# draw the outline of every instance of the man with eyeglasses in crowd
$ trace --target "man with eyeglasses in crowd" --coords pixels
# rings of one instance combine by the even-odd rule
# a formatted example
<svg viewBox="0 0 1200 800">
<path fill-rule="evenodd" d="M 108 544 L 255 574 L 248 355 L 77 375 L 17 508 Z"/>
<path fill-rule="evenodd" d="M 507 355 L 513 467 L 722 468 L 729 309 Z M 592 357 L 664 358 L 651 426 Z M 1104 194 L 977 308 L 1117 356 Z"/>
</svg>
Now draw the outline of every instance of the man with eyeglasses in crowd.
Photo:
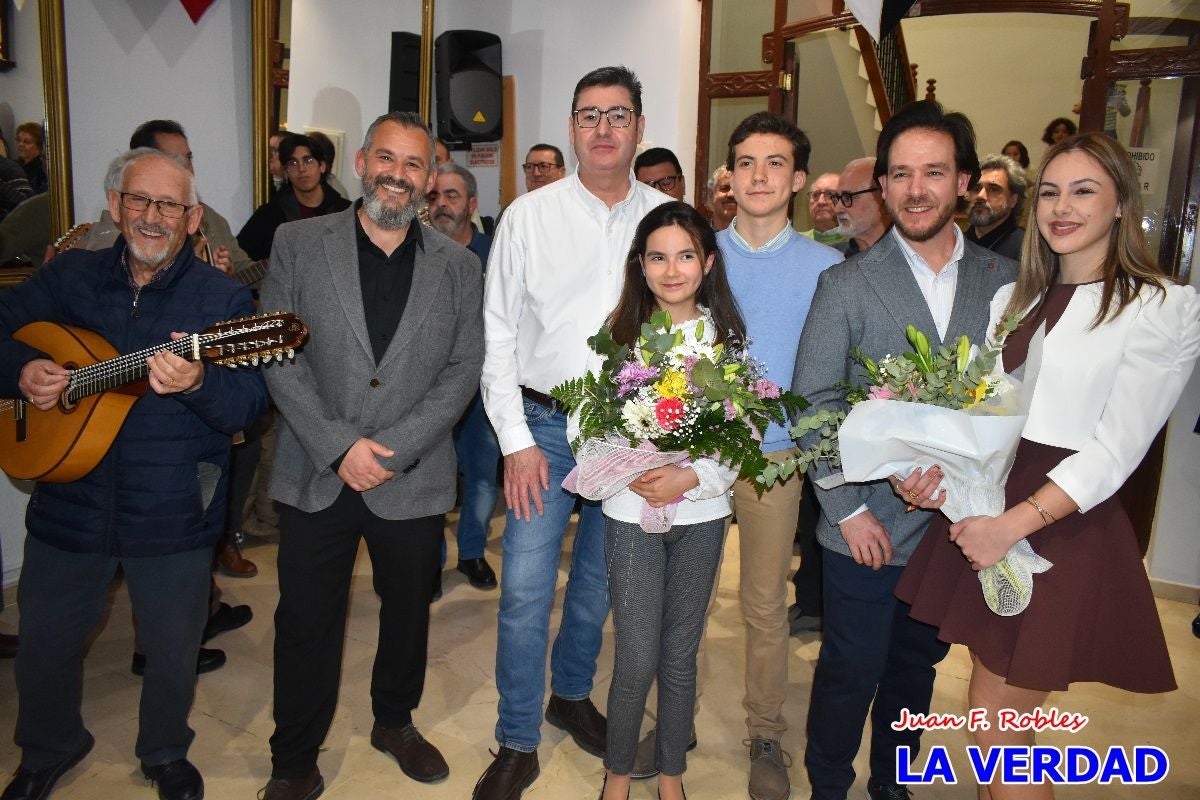
<svg viewBox="0 0 1200 800">
<path fill-rule="evenodd" d="M 566 415 L 548 393 L 553 386 L 586 373 L 588 337 L 594 335 L 618 300 L 624 278 L 624 261 L 637 224 L 649 210 L 671 199 L 633 179 L 631 165 L 644 129 L 640 82 L 628 68 L 616 66 L 595 69 L 577 82 L 568 119 L 569 138 L 580 167 L 572 176 L 515 199 L 499 224 L 490 257 L 484 304 L 486 351 L 481 382 L 484 402 L 504 455 L 504 491 L 507 506 L 495 676 L 500 697 L 496 729 L 499 751 L 474 788 L 473 800 L 516 800 L 539 774 L 537 751 L 543 714 L 546 646 L 563 539 L 577 498 L 560 487 L 575 461 L 566 437 Z M 567 731 L 583 750 L 602 758 L 606 747 L 607 722 L 589 699 L 609 605 L 604 544 L 604 522 L 599 503 L 581 503 L 560 627 L 553 647 L 551 693 L 544 719 Z"/>
<path fill-rule="evenodd" d="M 654 147 L 646 150 L 637 156 L 634 165 L 635 176 L 637 180 L 680 201 L 685 201 L 686 187 L 681 165 L 672 150 L 661 147 Z"/>
<path fill-rule="evenodd" d="M 837 209 L 838 229 L 840 234 L 850 240 L 845 251 L 847 257 L 867 250 L 879 240 L 891 225 L 891 217 L 883 202 L 881 190 L 873 176 L 876 159 L 872 157 L 854 159 L 846 165 L 838 180 L 839 192 L 832 198 Z"/>
<path fill-rule="evenodd" d="M 1019 261 L 1025 233 L 1018 225 L 1018 211 L 1026 189 L 1025 171 L 1014 160 L 1006 156 L 993 154 L 985 157 L 980 165 L 980 179 L 968 189 L 966 197 L 968 204 L 968 218 L 971 226 L 966 233 L 967 240 L 1006 257 Z"/>
<path fill-rule="evenodd" d="M 846 239 L 839 231 L 836 209 L 834 198 L 838 195 L 839 174 L 835 173 L 824 173 L 812 182 L 808 195 L 809 217 L 814 227 L 800 234 L 844 252 Z"/>
<path fill-rule="evenodd" d="M 477 390 L 473 400 L 454 430 L 455 447 L 462 484 L 460 510 L 456 533 L 458 552 L 457 571 L 465 575 L 472 586 L 484 590 L 495 589 L 498 585 L 495 573 L 484 557 L 490 523 L 498 492 L 497 467 L 500 457 L 499 445 L 483 407 L 481 396 Z M 469 170 L 452 162 L 436 167 L 436 183 L 426 198 L 431 225 L 476 255 L 485 274 L 493 236 L 476 230 L 471 220 L 477 209 L 477 181 Z M 435 583 L 435 598 L 441 588 L 440 568 Z M 445 558 L 445 546 L 443 542 L 443 562 Z"/>
<path fill-rule="evenodd" d="M 283 223 L 337 212 L 349 207 L 350 201 L 328 186 L 326 182 L 328 167 L 324 149 L 307 135 L 291 133 L 280 141 L 279 151 L 286 178 L 282 187 L 265 203 L 258 207 L 239 232 L 237 239 L 242 248 L 255 260 L 268 259 L 276 231 Z"/>
<path fill-rule="evenodd" d="M 526 191 L 531 192 L 565 177 L 566 173 L 563 154 L 559 148 L 551 144 L 539 143 L 531 147 L 522 166 L 525 178 Z"/>
<path fill-rule="evenodd" d="M 134 403 L 107 453 L 89 473 L 69 483 L 38 483 L 26 514 L 27 539 L 19 590 L 21 618 L 20 647 L 15 670 L 19 701 L 15 740 L 22 751 L 21 764 L 2 796 L 6 800 L 41 800 L 49 796 L 57 780 L 86 756 L 95 743 L 80 717 L 86 641 L 103 616 L 109 585 L 119 566 L 123 571 L 146 659 L 135 754 L 163 800 L 197 800 L 204 795 L 202 775 L 186 758 L 194 733 L 186 722 L 194 695 L 198 654 L 207 618 L 212 552 L 223 529 L 231 435 L 251 424 L 267 408 L 266 388 L 258 370 L 212 368 L 161 349 L 146 360 L 148 391 Z M 203 218 L 190 170 L 184 160 L 147 147 L 122 154 L 109 165 L 105 182 L 108 210 L 120 234 L 114 246 L 97 251 L 69 249 L 10 291 L 0 301 L 0 396 L 19 399 L 45 412 L 56 406 L 72 374 L 36 349 L 11 337 L 15 331 L 35 321 L 69 324 L 93 331 L 122 353 L 134 353 L 255 311 L 250 292 L 198 260 L 189 241 Z"/>
</svg>

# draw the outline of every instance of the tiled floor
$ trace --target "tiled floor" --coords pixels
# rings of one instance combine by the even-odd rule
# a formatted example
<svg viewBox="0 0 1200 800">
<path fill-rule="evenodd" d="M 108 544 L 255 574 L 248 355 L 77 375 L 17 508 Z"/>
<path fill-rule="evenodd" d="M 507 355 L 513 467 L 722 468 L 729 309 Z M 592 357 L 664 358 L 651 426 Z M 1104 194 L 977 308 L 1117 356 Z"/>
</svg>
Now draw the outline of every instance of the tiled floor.
<svg viewBox="0 0 1200 800">
<path fill-rule="evenodd" d="M 452 568 L 445 573 L 445 597 L 435 605 L 424 701 L 415 716 L 419 729 L 442 750 L 451 767 L 451 778 L 437 785 L 420 785 L 403 776 L 393 761 L 369 747 L 371 719 L 368 685 L 377 634 L 377 600 L 371 589 L 370 565 L 363 550 L 355 577 L 340 706 L 319 763 L 331 800 L 379 798 L 469 798 L 475 780 L 490 761 L 497 694 L 493 679 L 498 593 L 476 591 Z M 198 734 L 190 756 L 205 776 L 208 799 L 253 798 L 270 774 L 267 741 L 271 731 L 271 618 L 277 595 L 274 546 L 264 543 L 246 551 L 261 569 L 256 579 L 219 579 L 230 602 L 251 604 L 256 615 L 250 624 L 211 642 L 229 653 L 225 668 L 201 677 L 190 723 Z M 1165 749 L 1171 760 L 1167 780 L 1156 786 L 1091 785 L 1058 790 L 1059 798 L 1200 798 L 1200 642 L 1189 631 L 1196 607 L 1169 601 L 1158 602 L 1180 689 L 1164 696 L 1138 696 L 1091 684 L 1051 698 L 1049 705 L 1087 714 L 1092 720 L 1081 733 L 1043 735 L 1042 743 L 1087 745 L 1103 752 L 1108 746 L 1153 744 Z M 98 741 L 92 755 L 60 781 L 55 800 L 150 798 L 156 796 L 139 774 L 133 754 L 140 680 L 128 672 L 132 638 L 127 594 L 117 587 L 111 611 L 86 660 L 84 718 Z M 708 628 L 708 661 L 697 726 L 701 745 L 691 756 L 685 783 L 692 798 L 745 798 L 746 762 L 741 694 L 744 635 L 737 600 L 738 551 L 736 525 L 727 544 L 716 606 Z M 526 794 L 527 800 L 595 797 L 603 768 L 555 727 L 544 725 L 540 751 L 542 776 Z M 819 640 L 813 634 L 791 639 L 790 690 L 784 710 L 792 727 L 783 742 L 795 761 L 790 770 L 795 798 L 809 796 L 802 761 L 804 719 Z M 976 797 L 966 774 L 965 733 L 954 731 L 926 734 L 925 745 L 945 745 L 963 783 L 917 787 L 917 800 Z M 940 667 L 933 710 L 960 713 L 964 710 L 968 657 L 958 646 Z M 12 661 L 2 661 L 0 671 L 0 775 L 15 769 L 20 755 L 9 737 L 16 711 Z M 600 657 L 594 699 L 603 710 L 612 661 L 611 635 Z M 488 558 L 499 569 L 499 518 L 494 523 Z M 655 797 L 653 780 L 634 784 L 634 800 Z M 0 629 L 13 630 L 19 610 L 10 606 L 0 618 Z M 865 798 L 862 754 L 856 764 L 861 777 L 852 797 Z"/>
</svg>

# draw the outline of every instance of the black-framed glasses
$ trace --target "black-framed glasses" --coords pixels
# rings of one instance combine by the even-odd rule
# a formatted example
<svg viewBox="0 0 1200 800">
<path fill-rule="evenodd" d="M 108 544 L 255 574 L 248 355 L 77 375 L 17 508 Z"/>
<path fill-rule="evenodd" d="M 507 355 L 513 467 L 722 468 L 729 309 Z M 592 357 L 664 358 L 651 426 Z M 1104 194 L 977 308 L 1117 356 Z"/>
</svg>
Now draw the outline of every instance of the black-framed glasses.
<svg viewBox="0 0 1200 800">
<path fill-rule="evenodd" d="M 119 192 L 122 206 L 130 211 L 145 212 L 151 204 L 155 205 L 159 214 L 164 217 L 174 219 L 182 217 L 192 206 L 187 205 L 167 200 L 158 200 L 132 193 Z"/>
<path fill-rule="evenodd" d="M 550 162 L 528 162 L 521 165 L 523 170 L 527 174 L 533 173 L 540 174 L 549 174 L 552 170 L 560 168 L 560 165 Z"/>
<path fill-rule="evenodd" d="M 633 109 L 620 106 L 615 106 L 607 109 L 601 109 L 594 107 L 578 109 L 572 112 L 575 118 L 577 126 L 583 128 L 594 128 L 598 126 L 602 117 L 606 118 L 611 128 L 622 128 L 629 127 L 636 115 Z"/>
<path fill-rule="evenodd" d="M 290 170 L 298 169 L 302 166 L 311 168 L 318 163 L 318 159 L 311 155 L 307 155 L 300 158 L 290 158 L 284 162 L 285 169 Z"/>
<path fill-rule="evenodd" d="M 681 174 L 663 176 L 657 179 L 641 181 L 650 187 L 665 193 L 670 193 L 675 187 L 678 181 L 682 180 L 684 176 Z"/>
<path fill-rule="evenodd" d="M 881 191 L 880 186 L 874 186 L 852 192 L 831 193 L 831 199 L 835 204 L 839 203 L 847 208 L 852 207 L 854 197 L 867 193 Z"/>
</svg>

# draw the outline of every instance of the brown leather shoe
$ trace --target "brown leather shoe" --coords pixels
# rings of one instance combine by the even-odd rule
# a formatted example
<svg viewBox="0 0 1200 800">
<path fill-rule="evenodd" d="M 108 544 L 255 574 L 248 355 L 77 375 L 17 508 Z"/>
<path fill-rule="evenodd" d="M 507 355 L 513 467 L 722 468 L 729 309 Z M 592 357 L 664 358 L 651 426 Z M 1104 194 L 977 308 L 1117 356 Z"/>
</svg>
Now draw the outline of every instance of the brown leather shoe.
<svg viewBox="0 0 1200 800">
<path fill-rule="evenodd" d="M 583 698 L 579 700 L 567 700 L 556 695 L 552 695 L 546 710 L 545 717 L 547 721 L 567 732 L 581 749 L 599 758 L 604 758 L 607 735 L 607 723 L 605 718 L 596 708 L 589 698 Z"/>
<path fill-rule="evenodd" d="M 473 791 L 472 800 L 519 800 L 523 793 L 540 774 L 537 752 L 523 752 L 502 746 L 495 755 L 495 759 L 480 777 Z"/>
<path fill-rule="evenodd" d="M 324 789 L 324 781 L 318 770 L 315 766 L 311 773 L 303 778 L 272 778 L 258 795 L 259 800 L 314 800 L 322 794 Z"/>
<path fill-rule="evenodd" d="M 371 743 L 377 750 L 389 754 L 395 758 L 404 774 L 416 781 L 428 783 L 444 780 L 449 774 L 449 768 L 443 757 L 434 745 L 426 741 L 412 724 L 399 728 L 385 728 L 376 724 L 371 731 Z"/>
<path fill-rule="evenodd" d="M 236 540 L 236 534 L 229 534 L 218 544 L 216 557 L 218 568 L 224 575 L 237 578 L 249 578 L 258 575 L 258 569 L 256 565 L 243 557 L 239 546 Z"/>
</svg>

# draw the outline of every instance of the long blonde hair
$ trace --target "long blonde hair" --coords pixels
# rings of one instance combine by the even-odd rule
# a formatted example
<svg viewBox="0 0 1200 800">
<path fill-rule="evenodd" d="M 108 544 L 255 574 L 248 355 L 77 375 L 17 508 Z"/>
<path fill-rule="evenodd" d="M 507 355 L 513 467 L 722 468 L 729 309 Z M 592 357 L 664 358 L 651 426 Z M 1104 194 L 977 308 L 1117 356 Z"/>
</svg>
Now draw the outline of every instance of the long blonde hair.
<svg viewBox="0 0 1200 800">
<path fill-rule="evenodd" d="M 1138 295 L 1143 285 L 1153 286 L 1164 298 L 1166 285 L 1178 281 L 1164 273 L 1148 251 L 1142 231 L 1143 207 L 1136 171 L 1126 150 L 1114 138 L 1098 133 L 1086 133 L 1069 137 L 1049 148 L 1031 185 L 1032 221 L 1024 241 L 1018 278 L 1005 315 L 1019 315 L 1033 305 L 1040 305 L 1059 273 L 1059 256 L 1050 247 L 1037 226 L 1041 182 L 1046 168 L 1057 157 L 1069 151 L 1081 151 L 1092 157 L 1114 182 L 1121 215 L 1113 221 L 1113 229 L 1103 267 L 1103 289 L 1100 307 L 1091 327 L 1120 314 Z"/>
</svg>

